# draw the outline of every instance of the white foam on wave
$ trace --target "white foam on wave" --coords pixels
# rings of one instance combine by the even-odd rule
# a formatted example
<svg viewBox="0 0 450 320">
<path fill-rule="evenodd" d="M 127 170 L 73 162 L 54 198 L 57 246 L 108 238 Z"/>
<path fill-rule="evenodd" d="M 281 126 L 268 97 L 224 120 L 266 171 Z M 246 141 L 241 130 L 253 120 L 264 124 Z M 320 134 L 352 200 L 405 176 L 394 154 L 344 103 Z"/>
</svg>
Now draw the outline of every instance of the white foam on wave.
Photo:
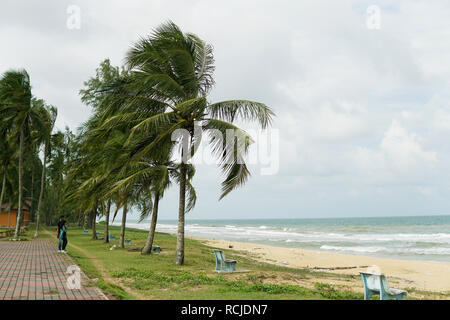
<svg viewBox="0 0 450 320">
<path fill-rule="evenodd" d="M 327 232 L 325 227 L 320 230 L 311 228 L 259 225 L 252 226 L 244 225 L 211 225 L 197 223 L 193 224 L 187 223 L 185 229 L 186 235 L 235 241 L 264 242 L 302 248 L 319 248 L 323 250 L 342 252 L 369 253 L 400 255 L 434 255 L 450 255 L 450 233 L 439 232 L 429 233 L 418 233 L 412 231 L 400 233 L 386 233 L 386 229 L 379 229 L 371 233 L 345 229 L 334 230 L 330 226 L 331 230 Z M 157 225 L 157 231 L 175 234 L 178 227 L 176 223 L 163 223 Z M 148 230 L 149 222 L 142 223 L 127 223 L 129 227 Z M 120 225 L 120 222 L 115 222 L 114 225 Z"/>
<path fill-rule="evenodd" d="M 332 242 L 336 241 L 345 242 L 362 242 L 385 242 L 404 241 L 419 242 L 442 243 L 446 243 L 450 244 L 450 233 L 430 233 L 426 234 L 412 233 L 399 233 L 395 234 L 379 233 L 356 233 L 316 232 L 311 232 L 287 230 L 287 228 L 279 229 L 263 226 L 254 227 L 250 226 L 238 226 L 232 225 L 216 226 L 212 226 L 196 224 L 187 224 L 185 228 L 187 232 L 204 233 L 219 232 L 230 236 L 237 235 L 241 236 L 245 234 L 255 237 L 259 236 L 263 239 L 271 238 L 286 241 L 286 240 L 302 242 Z M 163 232 L 171 232 L 177 230 L 177 224 L 157 224 L 157 230 Z M 128 223 L 127 226 L 140 229 L 148 229 L 148 223 Z M 120 222 L 115 222 L 114 225 L 120 225 Z"/>
<path fill-rule="evenodd" d="M 368 253 L 388 253 L 392 254 L 419 255 L 450 255 L 450 248 L 393 248 L 381 247 L 367 246 L 369 247 L 357 246 L 354 247 L 350 246 L 336 246 L 324 245 L 320 247 L 321 250 L 334 251 L 345 252 Z"/>
<path fill-rule="evenodd" d="M 343 251 L 349 252 L 368 253 L 374 253 L 379 252 L 385 250 L 385 248 L 383 247 L 364 247 L 360 246 L 352 247 L 346 247 L 334 246 L 324 245 L 319 248 L 323 250 Z"/>
</svg>

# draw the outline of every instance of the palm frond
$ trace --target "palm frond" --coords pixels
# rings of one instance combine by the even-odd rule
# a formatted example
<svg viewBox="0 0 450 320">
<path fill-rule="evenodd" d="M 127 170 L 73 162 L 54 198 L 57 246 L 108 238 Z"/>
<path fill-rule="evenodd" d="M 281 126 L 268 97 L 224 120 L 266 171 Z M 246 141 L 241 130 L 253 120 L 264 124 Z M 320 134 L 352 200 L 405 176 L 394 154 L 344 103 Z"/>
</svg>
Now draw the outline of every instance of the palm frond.
<svg viewBox="0 0 450 320">
<path fill-rule="evenodd" d="M 258 121 L 262 128 L 264 129 L 271 124 L 274 114 L 272 110 L 264 104 L 246 100 L 231 100 L 215 103 L 210 105 L 206 108 L 206 112 L 213 118 L 230 122 L 233 122 L 238 119 L 245 121 Z"/>
<path fill-rule="evenodd" d="M 221 168 L 226 177 L 222 184 L 222 192 L 220 199 L 224 197 L 234 189 L 239 186 L 244 184 L 248 180 L 250 173 L 247 168 L 244 157 L 246 156 L 249 147 L 253 142 L 252 137 L 243 130 L 227 122 L 214 119 L 206 120 L 204 127 L 210 136 L 210 143 L 213 153 L 219 157 L 220 165 Z M 219 131 L 219 135 L 215 134 L 211 129 Z M 232 137 L 232 141 L 227 141 L 231 137 Z"/>
</svg>

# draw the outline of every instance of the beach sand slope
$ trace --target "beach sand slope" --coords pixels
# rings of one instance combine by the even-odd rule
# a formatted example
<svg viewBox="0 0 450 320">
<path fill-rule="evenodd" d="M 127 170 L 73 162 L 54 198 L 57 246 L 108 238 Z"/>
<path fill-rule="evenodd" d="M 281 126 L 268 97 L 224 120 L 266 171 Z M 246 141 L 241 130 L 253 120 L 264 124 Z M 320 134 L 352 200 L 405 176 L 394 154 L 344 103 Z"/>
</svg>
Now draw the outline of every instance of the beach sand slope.
<svg viewBox="0 0 450 320">
<path fill-rule="evenodd" d="M 393 259 L 334 253 L 293 248 L 278 247 L 266 245 L 237 242 L 222 240 L 215 240 L 199 238 L 194 238 L 210 246 L 218 248 L 229 249 L 232 245 L 232 250 L 243 251 L 250 253 L 259 260 L 264 262 L 277 264 L 288 267 L 298 268 L 342 274 L 359 275 L 358 271 L 363 271 L 374 266 L 387 276 L 389 283 L 394 284 L 403 288 L 415 288 L 421 290 L 440 292 L 450 292 L 450 263 L 444 262 L 409 260 Z"/>
</svg>

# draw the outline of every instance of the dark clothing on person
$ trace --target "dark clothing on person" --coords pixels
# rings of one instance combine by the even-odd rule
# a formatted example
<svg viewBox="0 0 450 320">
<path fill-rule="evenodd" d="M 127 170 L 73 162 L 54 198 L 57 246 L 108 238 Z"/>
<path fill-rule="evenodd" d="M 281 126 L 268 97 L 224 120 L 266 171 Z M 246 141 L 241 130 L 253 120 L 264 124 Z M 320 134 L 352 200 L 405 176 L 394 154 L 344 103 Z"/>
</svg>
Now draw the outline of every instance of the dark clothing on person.
<svg viewBox="0 0 450 320">
<path fill-rule="evenodd" d="M 63 219 L 59 221 L 58 220 L 57 227 L 57 238 L 59 238 L 60 234 L 60 230 L 64 225 L 66 221 Z"/>
<path fill-rule="evenodd" d="M 64 251 L 66 247 L 68 242 L 67 237 L 67 228 L 63 225 L 60 230 L 59 237 L 58 250 L 60 250 Z"/>
<path fill-rule="evenodd" d="M 67 237 L 64 237 L 60 239 L 58 246 L 58 250 L 62 250 L 61 251 L 65 250 L 66 247 L 68 242 Z"/>
</svg>

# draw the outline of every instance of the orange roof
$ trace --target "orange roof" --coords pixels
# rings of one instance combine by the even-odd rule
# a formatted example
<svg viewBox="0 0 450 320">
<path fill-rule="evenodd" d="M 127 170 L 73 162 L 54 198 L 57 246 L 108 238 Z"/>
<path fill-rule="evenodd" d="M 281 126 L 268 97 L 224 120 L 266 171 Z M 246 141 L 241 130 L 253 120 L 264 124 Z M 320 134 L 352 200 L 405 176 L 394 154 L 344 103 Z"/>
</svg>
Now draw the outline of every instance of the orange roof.
<svg viewBox="0 0 450 320">
<path fill-rule="evenodd" d="M 29 207 L 31 206 L 31 201 L 27 200 L 25 201 L 25 205 L 23 205 L 23 210 L 25 210 L 29 211 Z M 9 205 L 9 203 L 4 203 L 6 204 L 2 204 L 1 209 L 6 209 Z M 10 209 L 17 210 L 17 207 L 14 207 Z"/>
</svg>

